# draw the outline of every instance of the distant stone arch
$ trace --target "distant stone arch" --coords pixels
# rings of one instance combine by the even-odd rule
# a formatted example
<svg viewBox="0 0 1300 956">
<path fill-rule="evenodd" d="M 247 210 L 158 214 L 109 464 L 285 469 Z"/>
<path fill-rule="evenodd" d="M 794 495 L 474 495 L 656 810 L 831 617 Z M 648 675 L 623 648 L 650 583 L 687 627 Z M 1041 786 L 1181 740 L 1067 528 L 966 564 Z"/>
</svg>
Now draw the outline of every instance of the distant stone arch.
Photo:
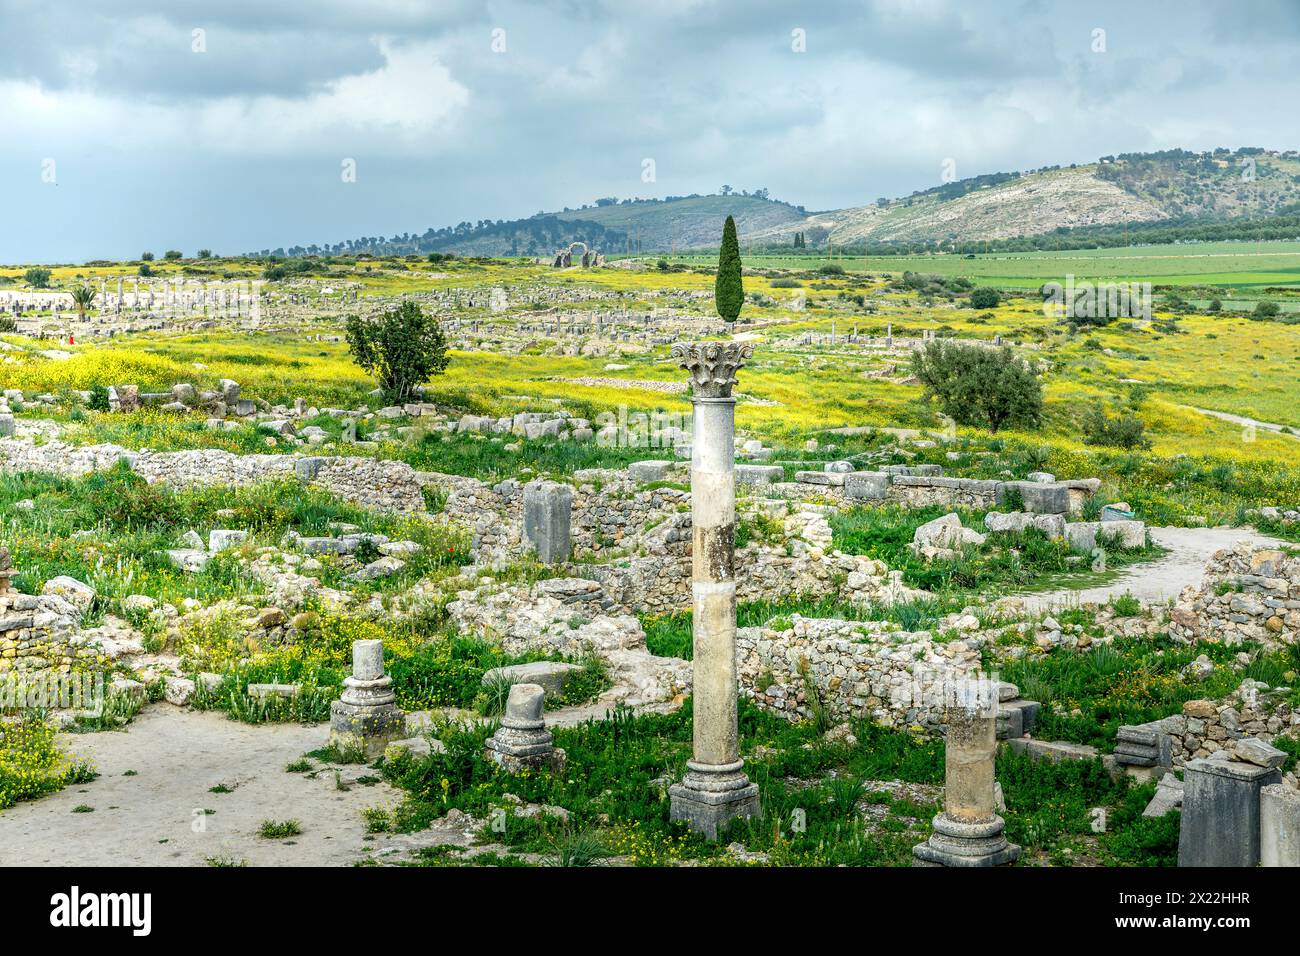
<svg viewBox="0 0 1300 956">
<path fill-rule="evenodd" d="M 553 267 L 558 268 L 571 267 L 574 263 L 574 249 L 581 248 L 579 262 L 583 268 L 598 267 L 604 265 L 604 256 L 599 251 L 591 250 L 584 241 L 574 241 L 567 247 L 558 252 L 553 261 Z"/>
</svg>

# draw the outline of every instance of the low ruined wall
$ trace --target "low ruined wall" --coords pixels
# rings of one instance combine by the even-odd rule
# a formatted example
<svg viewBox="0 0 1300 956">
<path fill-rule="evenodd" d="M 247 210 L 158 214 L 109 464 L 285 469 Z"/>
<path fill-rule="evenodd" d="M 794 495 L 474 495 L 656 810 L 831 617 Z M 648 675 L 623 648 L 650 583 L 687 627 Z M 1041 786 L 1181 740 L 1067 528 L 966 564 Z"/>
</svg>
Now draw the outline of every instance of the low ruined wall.
<svg viewBox="0 0 1300 956">
<path fill-rule="evenodd" d="M 77 641 L 80 613 L 66 601 L 55 595 L 29 595 L 10 591 L 0 594 L 0 673 L 13 671 L 28 672 L 52 668 L 66 671 L 79 659 L 97 659 L 98 651 Z"/>
<path fill-rule="evenodd" d="M 833 719 L 870 719 L 887 726 L 937 729 L 942 721 L 942 709 L 929 700 L 924 689 L 950 679 L 979 673 L 980 654 L 975 642 L 961 640 L 937 643 L 928 632 L 888 632 L 882 623 L 802 618 L 795 614 L 790 625 L 780 630 L 766 627 L 740 628 L 737 637 L 737 661 L 741 692 L 762 707 L 794 721 L 810 716 L 810 690 Z"/>
<path fill-rule="evenodd" d="M 993 509 L 998 503 L 998 482 L 969 479 L 917 476 L 895 476 L 890 485 L 885 501 L 911 508 L 920 508 L 935 505 L 976 509 Z"/>
<path fill-rule="evenodd" d="M 11 472 L 38 471 L 76 477 L 112 467 L 122 460 L 149 483 L 163 483 L 178 488 L 211 485 L 235 486 L 293 477 L 361 506 L 381 511 L 420 512 L 425 509 L 423 494 L 414 470 L 407 463 L 358 457 L 306 457 L 282 455 L 238 455 L 222 450 L 199 450 L 172 452 L 136 452 L 114 445 L 75 446 L 57 442 L 38 445 L 15 439 L 0 440 L 0 470 Z"/>
<path fill-rule="evenodd" d="M 831 472 L 799 471 L 794 482 L 776 482 L 769 487 L 783 496 L 806 500 L 820 499 L 847 506 L 890 504 L 911 508 L 938 506 L 953 508 L 994 509 L 1003 503 L 1006 491 L 1014 487 L 1024 493 L 1038 490 L 1057 489 L 1061 495 L 1061 506 L 1047 509 L 1027 502 L 1027 510 L 1077 515 L 1100 487 L 1100 479 L 1082 479 L 1044 482 L 1012 481 L 947 477 L 937 473 L 916 474 L 907 466 L 890 466 L 883 472 Z M 932 468 L 937 472 L 939 466 L 916 466 Z"/>
<path fill-rule="evenodd" d="M 642 489 L 623 470 L 596 469 L 576 472 L 573 477 L 574 493 L 571 532 L 572 555 L 579 560 L 633 547 L 650 530 L 690 507 L 690 492 L 669 487 Z M 443 516 L 470 529 L 474 553 L 482 557 L 515 557 L 523 552 L 522 515 L 524 483 L 511 478 L 492 486 L 475 479 L 436 473 L 421 473 L 420 480 L 447 493 Z"/>
<path fill-rule="evenodd" d="M 914 599 L 922 594 L 902 585 L 897 574 L 892 576 L 884 563 L 864 556 L 848 555 L 829 549 L 832 534 L 824 516 L 816 513 L 798 512 L 783 519 L 784 539 L 778 543 L 752 542 L 735 550 L 736 599 L 739 603 L 780 601 L 801 596 L 827 597 L 862 605 L 887 604 Z M 641 555 L 603 565 L 587 565 L 579 571 L 601 582 L 606 593 L 620 606 L 641 614 L 664 615 L 691 609 L 692 605 L 691 515 L 677 513 L 640 538 Z"/>
<path fill-rule="evenodd" d="M 1221 641 L 1228 644 L 1255 641 L 1266 645 L 1293 644 L 1300 640 L 1300 557 L 1289 557 L 1281 550 L 1253 548 L 1244 541 L 1233 548 L 1217 552 L 1206 566 L 1205 580 L 1201 588 L 1187 588 L 1170 614 L 1170 636 L 1189 642 L 1201 639 Z"/>
<path fill-rule="evenodd" d="M 1245 738 L 1255 738 L 1270 744 L 1279 737 L 1300 738 L 1300 714 L 1288 701 L 1289 691 L 1273 689 L 1247 678 L 1239 688 L 1222 700 L 1198 699 L 1185 702 L 1179 713 L 1143 725 L 1120 727 L 1117 738 L 1116 759 L 1123 765 L 1143 767 L 1180 767 L 1191 760 L 1211 757 L 1220 751 L 1232 749 L 1235 741 Z"/>
<path fill-rule="evenodd" d="M 447 612 L 461 633 L 478 635 L 499 645 L 510 655 L 530 653 L 560 654 L 572 659 L 594 652 L 606 662 L 614 685 L 613 695 L 631 705 L 669 701 L 690 690 L 691 664 L 685 660 L 653 656 L 647 649 L 644 630 L 637 618 L 620 612 L 598 583 L 580 578 L 556 578 L 530 584 L 483 584 L 457 592 L 457 599 L 447 604 Z"/>
</svg>

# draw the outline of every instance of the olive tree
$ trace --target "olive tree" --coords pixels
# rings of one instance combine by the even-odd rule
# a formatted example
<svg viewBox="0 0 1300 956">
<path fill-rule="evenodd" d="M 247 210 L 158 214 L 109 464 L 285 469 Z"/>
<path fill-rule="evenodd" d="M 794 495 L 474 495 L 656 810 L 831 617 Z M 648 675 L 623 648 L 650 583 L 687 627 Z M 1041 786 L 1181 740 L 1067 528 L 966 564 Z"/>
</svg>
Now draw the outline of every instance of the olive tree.
<svg viewBox="0 0 1300 956">
<path fill-rule="evenodd" d="M 375 376 L 387 399 L 398 402 L 409 400 L 418 386 L 444 371 L 448 363 L 445 338 L 435 318 L 428 315 L 414 301 L 406 301 L 374 317 L 364 318 L 350 315 L 346 324 L 346 338 L 355 363 L 367 372 Z"/>
<path fill-rule="evenodd" d="M 995 348 L 935 339 L 913 354 L 912 372 L 925 388 L 927 399 L 937 401 L 942 411 L 960 424 L 987 428 L 994 433 L 1004 426 L 1035 428 L 1041 424 L 1043 409 L 1042 388 L 1035 367 L 1016 356 L 1009 347 Z"/>
</svg>

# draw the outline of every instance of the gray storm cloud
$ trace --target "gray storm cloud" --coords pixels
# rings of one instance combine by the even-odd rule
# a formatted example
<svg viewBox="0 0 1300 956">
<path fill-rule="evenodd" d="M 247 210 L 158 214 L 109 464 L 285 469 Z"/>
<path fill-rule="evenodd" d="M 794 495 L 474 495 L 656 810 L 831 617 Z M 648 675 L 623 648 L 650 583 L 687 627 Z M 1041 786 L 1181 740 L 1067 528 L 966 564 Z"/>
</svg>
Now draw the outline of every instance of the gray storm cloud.
<svg viewBox="0 0 1300 956">
<path fill-rule="evenodd" d="M 35 2 L 0 0 L 0 261 L 67 261 L 136 255 L 142 249 L 207 247 L 226 252 L 408 231 L 484 218 L 513 218 L 609 196 L 655 196 L 758 187 L 811 209 L 855 205 L 937 184 L 943 160 L 953 159 L 959 176 L 1088 160 L 1119 151 L 1247 145 L 1295 148 L 1295 136 L 1278 111 L 1300 91 L 1300 4 L 1183 3 L 1176 17 L 1154 4 L 884 0 L 803 4 L 767 2 L 448 3 L 411 1 L 292 3 Z M 341 182 L 340 163 L 356 161 L 356 183 Z M 655 159 L 656 182 L 640 179 L 644 158 Z M 55 162 L 57 186 L 40 178 L 47 159 Z"/>
</svg>

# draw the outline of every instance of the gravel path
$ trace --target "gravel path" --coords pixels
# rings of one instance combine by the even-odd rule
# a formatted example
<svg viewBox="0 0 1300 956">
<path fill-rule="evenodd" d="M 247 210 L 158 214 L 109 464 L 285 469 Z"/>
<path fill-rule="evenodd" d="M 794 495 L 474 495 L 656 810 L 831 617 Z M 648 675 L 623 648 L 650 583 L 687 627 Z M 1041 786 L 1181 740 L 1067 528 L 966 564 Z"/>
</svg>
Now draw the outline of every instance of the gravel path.
<svg viewBox="0 0 1300 956">
<path fill-rule="evenodd" d="M 269 724 L 249 725 L 228 719 L 223 713 L 193 711 L 161 703 L 147 707 L 122 731 L 59 735 L 62 748 L 92 762 L 100 775 L 95 781 L 0 811 L 0 866 L 203 866 L 213 859 L 263 866 L 345 866 L 367 858 L 401 858 L 418 847 L 449 843 L 468 847 L 473 840 L 453 825 L 439 826 L 415 834 L 367 835 L 361 811 L 370 806 L 393 807 L 402 795 L 385 782 L 357 782 L 379 776 L 365 764 L 329 768 L 314 760 L 319 773 L 287 773 L 284 767 L 325 744 L 328 725 Z M 614 703 L 606 697 L 585 705 L 561 709 L 547 715 L 551 726 L 572 726 L 590 718 L 603 719 Z M 298 819 L 303 833 L 285 840 L 266 840 L 256 834 L 262 821 Z M 412 730 L 427 722 L 427 714 L 409 715 Z M 211 793 L 218 784 L 231 788 L 230 793 Z M 672 709 L 668 703 L 638 710 Z M 92 807 L 94 812 L 75 812 L 80 806 Z M 202 820 L 202 829 L 195 833 L 194 820 Z"/>
<path fill-rule="evenodd" d="M 1244 416 L 1191 406 L 1199 413 L 1242 426 L 1254 426 L 1255 428 L 1283 434 L 1291 434 L 1283 425 L 1267 422 Z M 1291 437 L 1300 438 L 1292 433 Z"/>
<path fill-rule="evenodd" d="M 1251 529 L 1229 527 L 1201 528 L 1153 527 L 1149 529 L 1152 541 L 1169 552 L 1157 560 L 1133 566 L 1105 585 L 1079 590 L 1065 589 L 1024 596 L 1025 606 L 1032 611 L 1043 611 L 1058 607 L 1089 603 L 1104 604 L 1116 595 L 1131 594 L 1147 604 L 1162 604 L 1178 596 L 1186 586 L 1200 586 L 1205 566 L 1215 551 L 1230 547 L 1240 540 L 1248 540 L 1256 547 L 1282 546 L 1287 543 L 1260 534 Z"/>
<path fill-rule="evenodd" d="M 60 736 L 60 743 L 77 755 L 93 761 L 100 778 L 34 801 L 20 803 L 0 813 L 0 865 L 108 866 L 137 865 L 205 865 L 210 858 L 247 861 L 251 865 L 346 865 L 362 858 L 369 846 L 360 810 L 368 806 L 396 804 L 397 793 L 385 784 L 352 784 L 348 790 L 338 790 L 332 771 L 315 775 L 285 772 L 285 765 L 325 743 L 327 727 L 290 724 L 249 725 L 228 719 L 223 713 L 182 710 L 163 704 L 147 707 L 125 730 Z M 298 819 L 303 834 L 286 840 L 267 840 L 256 835 L 262 820 Z M 342 771 L 354 777 L 373 771 L 350 766 Z M 223 784 L 233 791 L 213 794 L 209 788 Z M 94 812 L 74 812 L 78 806 L 92 807 Z M 201 820 L 202 831 L 194 832 L 194 820 Z"/>
</svg>

